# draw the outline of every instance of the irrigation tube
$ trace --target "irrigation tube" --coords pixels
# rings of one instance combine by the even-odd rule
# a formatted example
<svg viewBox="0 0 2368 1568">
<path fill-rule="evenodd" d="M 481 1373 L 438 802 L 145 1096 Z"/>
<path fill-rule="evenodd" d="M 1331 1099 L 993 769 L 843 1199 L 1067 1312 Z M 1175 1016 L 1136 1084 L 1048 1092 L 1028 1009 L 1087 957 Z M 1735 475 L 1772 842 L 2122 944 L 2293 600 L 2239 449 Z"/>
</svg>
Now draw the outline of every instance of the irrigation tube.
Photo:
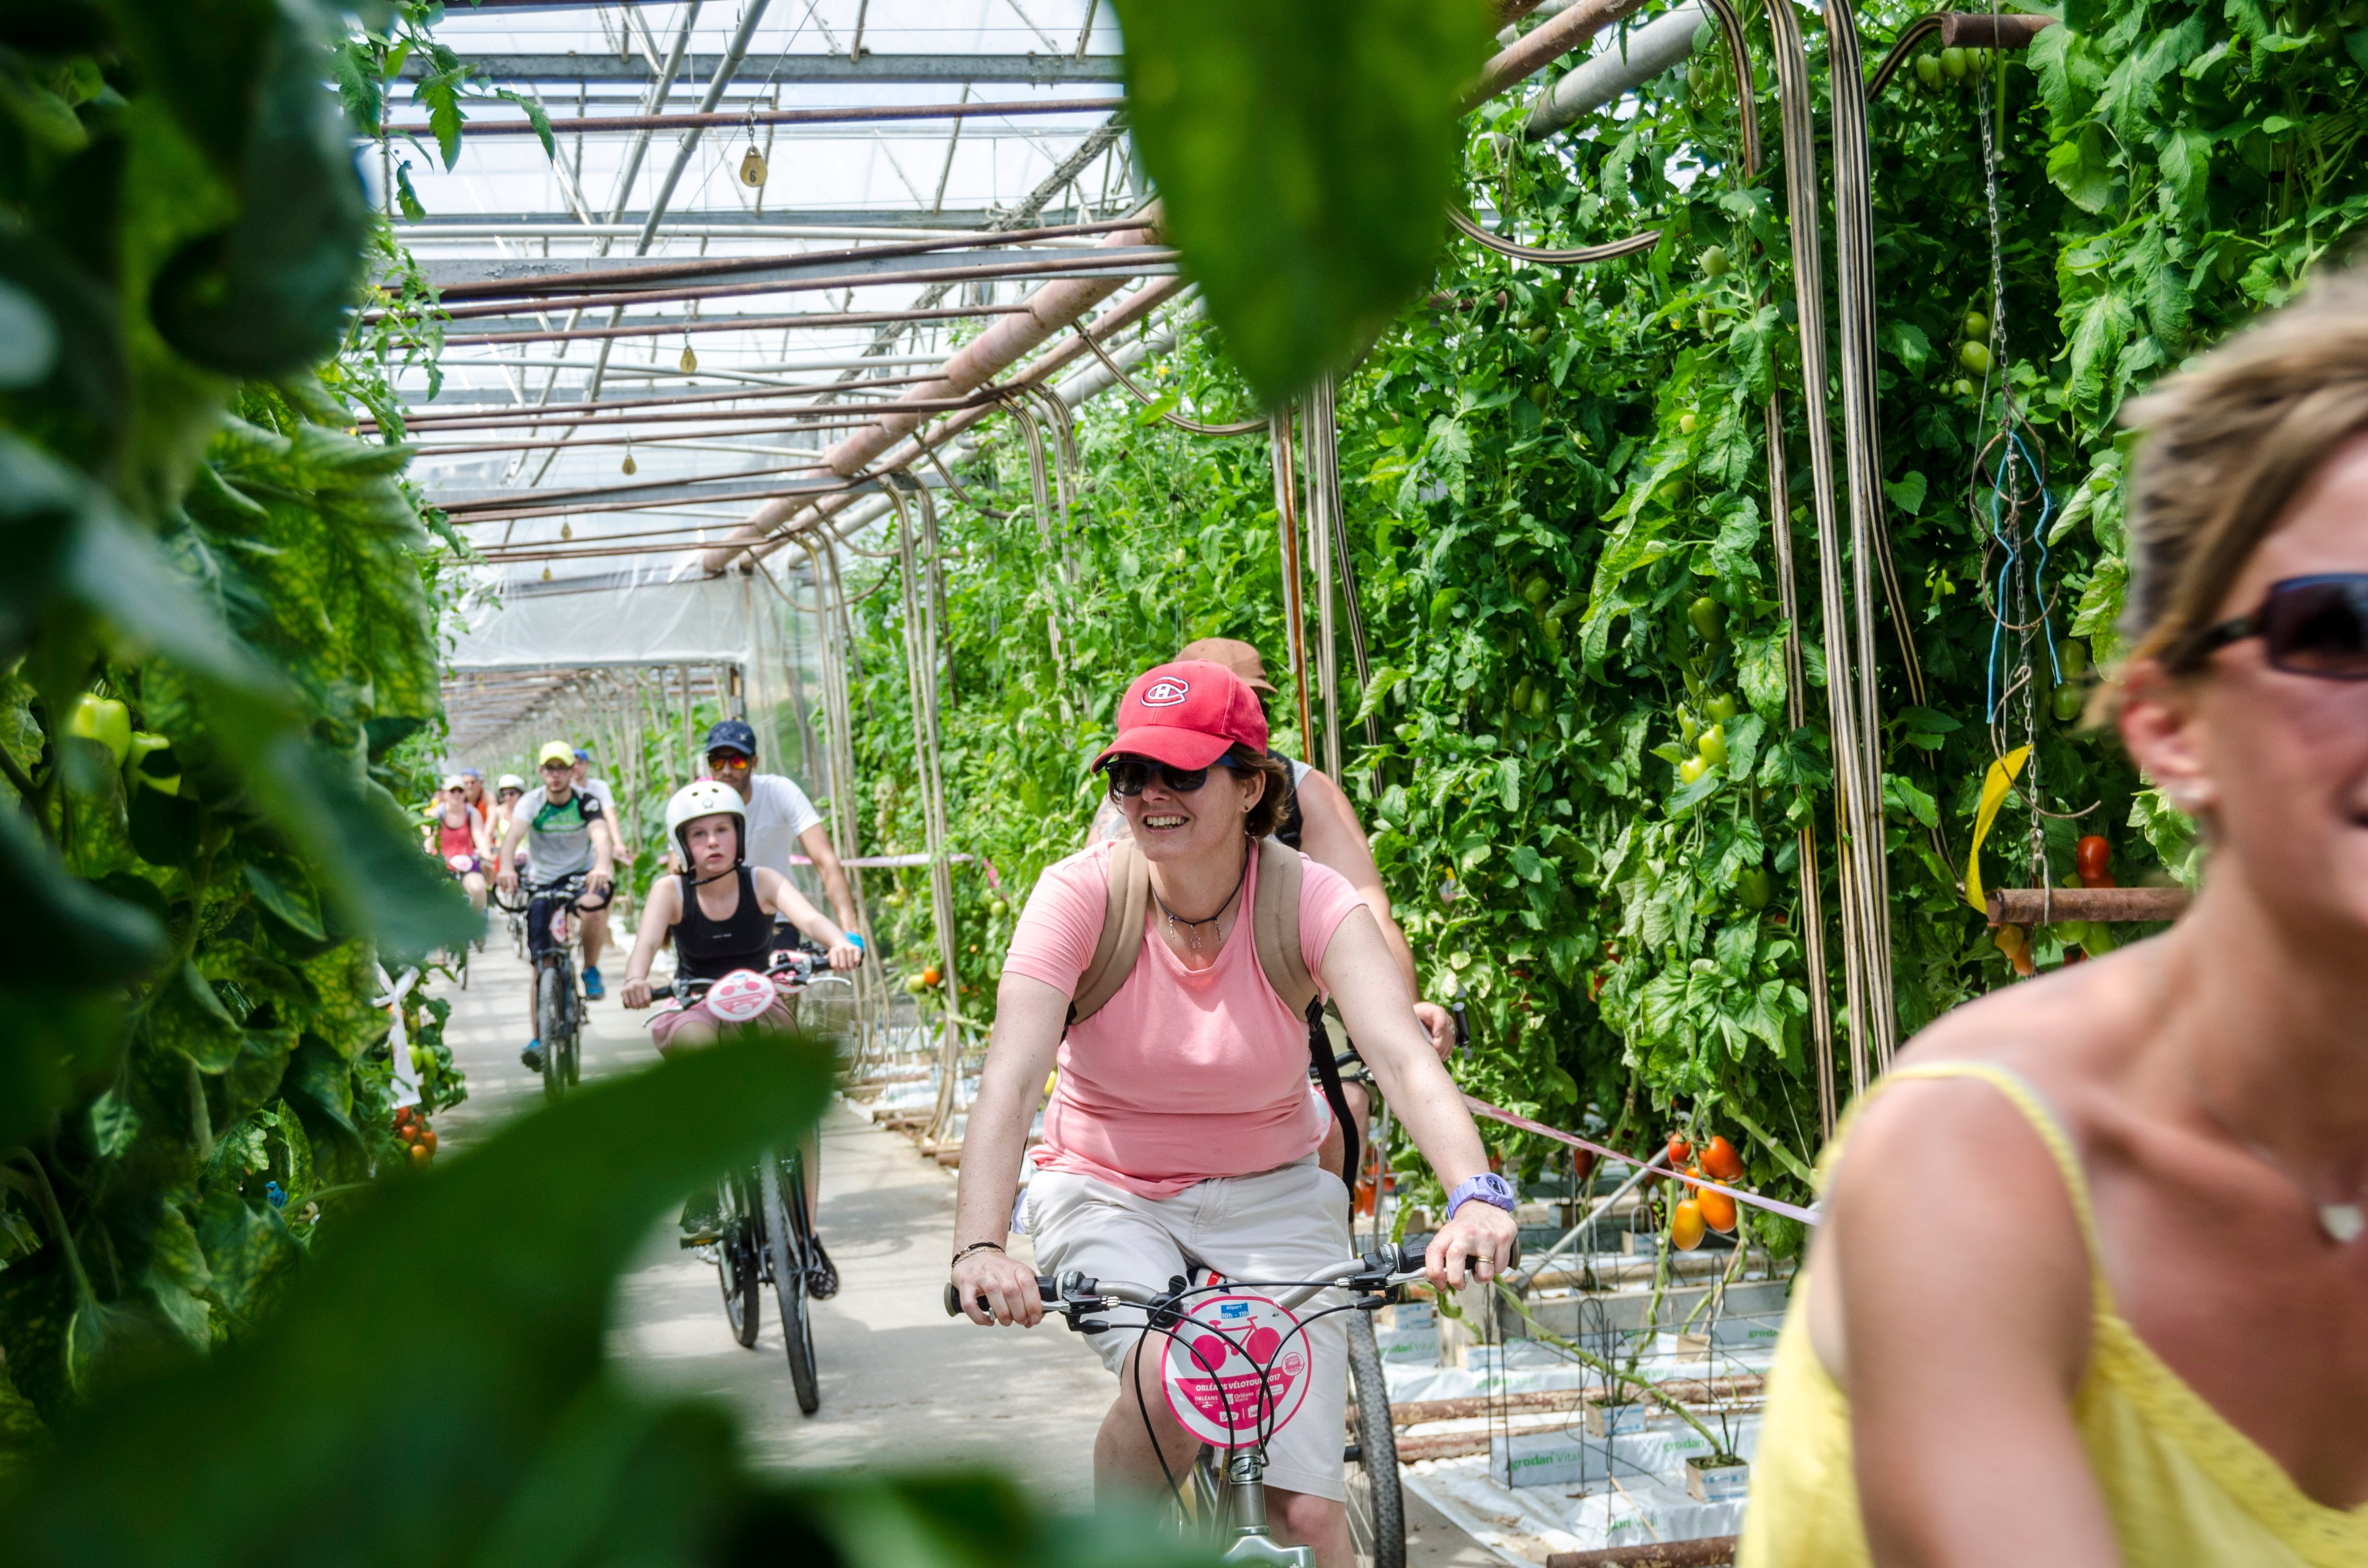
<svg viewBox="0 0 2368 1568">
<path fill-rule="evenodd" d="M 938 1102 L 926 1135 L 933 1142 L 943 1142 L 951 1126 L 960 1079 L 961 1036 L 952 1002 L 958 995 L 951 869 L 945 859 L 947 820 L 938 750 L 939 719 L 936 679 L 937 631 L 931 599 L 921 582 L 910 510 L 900 490 L 892 488 L 889 494 L 895 511 L 903 591 L 904 646 L 908 673 L 916 764 L 920 773 L 932 903 L 947 1007 L 943 1028 Z M 925 548 L 934 572 L 936 554 L 934 510 L 925 491 L 920 493 Z"/>
<path fill-rule="evenodd" d="M 1656 1168 L 1665 1166 L 1668 1159 L 1667 1146 L 1663 1145 L 1644 1164 L 1636 1165 L 1632 1174 L 1611 1194 L 1595 1204 L 1533 1263 L 1523 1273 L 1514 1287 L 1517 1293 L 1525 1293 L 1528 1288 L 1562 1252 L 1595 1223 L 1598 1218 L 1632 1191 Z"/>
</svg>

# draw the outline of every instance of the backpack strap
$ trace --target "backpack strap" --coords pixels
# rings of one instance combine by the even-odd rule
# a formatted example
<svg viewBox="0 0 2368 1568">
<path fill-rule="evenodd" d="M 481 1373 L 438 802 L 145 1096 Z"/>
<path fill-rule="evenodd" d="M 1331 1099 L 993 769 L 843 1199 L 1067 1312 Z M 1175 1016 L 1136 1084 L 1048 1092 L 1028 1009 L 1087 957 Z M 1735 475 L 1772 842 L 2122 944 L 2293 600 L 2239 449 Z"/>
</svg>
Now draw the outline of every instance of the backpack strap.
<svg viewBox="0 0 2368 1568">
<path fill-rule="evenodd" d="M 1066 1020 L 1071 1026 L 1092 1016 L 1112 998 L 1130 976 L 1142 949 L 1144 922 L 1150 893 L 1147 864 L 1131 837 L 1114 841 L 1107 861 L 1107 892 L 1103 926 L 1091 959 L 1081 974 Z"/>
<path fill-rule="evenodd" d="M 1257 846 L 1260 862 L 1251 916 L 1258 957 L 1267 981 L 1285 1005 L 1306 1019 L 1311 1063 L 1342 1137 L 1344 1185 L 1349 1187 L 1353 1229 L 1355 1176 L 1360 1151 L 1357 1126 L 1348 1108 L 1337 1063 L 1324 1023 L 1320 988 L 1305 960 L 1301 938 L 1300 909 L 1304 873 L 1301 853 L 1269 836 Z"/>
<path fill-rule="evenodd" d="M 1253 934 L 1259 965 L 1270 987 L 1294 1014 L 1304 1014 L 1320 989 L 1306 962 L 1301 945 L 1300 909 L 1304 869 L 1300 853 L 1269 836 L 1255 846 L 1260 859 L 1252 911 Z"/>
</svg>

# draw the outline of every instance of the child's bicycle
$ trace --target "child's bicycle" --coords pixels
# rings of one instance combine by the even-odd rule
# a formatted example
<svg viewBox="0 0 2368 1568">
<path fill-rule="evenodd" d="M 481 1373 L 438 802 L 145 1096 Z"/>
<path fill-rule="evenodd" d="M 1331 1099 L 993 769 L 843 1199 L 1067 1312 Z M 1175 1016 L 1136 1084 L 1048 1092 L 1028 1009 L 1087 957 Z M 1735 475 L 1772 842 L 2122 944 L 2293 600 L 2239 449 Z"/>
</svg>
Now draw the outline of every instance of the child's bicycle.
<svg viewBox="0 0 2368 1568">
<path fill-rule="evenodd" d="M 761 1324 L 761 1287 L 774 1287 L 794 1391 L 802 1414 L 814 1415 L 820 1403 L 810 1302 L 837 1293 L 837 1277 L 815 1233 L 802 1150 L 794 1146 L 767 1151 L 750 1165 L 717 1181 L 714 1253 L 728 1322 L 737 1344 L 754 1348 Z M 738 970 L 714 981 L 678 977 L 670 988 L 677 1008 L 703 999 L 720 1022 L 747 1024 L 762 1017 L 778 996 L 791 1002 L 811 986 L 851 988 L 851 983 L 829 972 L 822 957 L 803 949 L 778 952 L 765 971 Z"/>
<path fill-rule="evenodd" d="M 1073 1331 L 1091 1335 L 1109 1331 L 1103 1313 L 1131 1308 L 1144 1312 L 1145 1328 L 1181 1347 L 1185 1333 L 1196 1336 L 1182 1359 L 1207 1369 L 1224 1430 L 1243 1442 L 1204 1443 L 1186 1477 L 1170 1481 L 1178 1528 L 1221 1547 L 1224 1562 L 1315 1568 L 1313 1549 L 1278 1544 L 1268 1528 L 1264 1481 L 1267 1442 L 1292 1410 L 1275 1408 L 1276 1368 L 1284 1364 L 1308 1323 L 1334 1312 L 1348 1312 L 1354 1435 L 1346 1445 L 1349 1526 L 1360 1568 L 1404 1568 L 1404 1517 L 1388 1393 L 1372 1328 L 1372 1312 L 1395 1299 L 1397 1287 L 1425 1272 L 1424 1249 L 1410 1244 L 1374 1250 L 1320 1271 L 1321 1278 L 1297 1280 L 1217 1280 L 1194 1287 L 1178 1279 L 1167 1290 L 1077 1273 L 1036 1280 L 1048 1312 L 1064 1317 Z M 1231 1301 L 1260 1296 L 1280 1314 L 1270 1323 L 1258 1313 L 1236 1330 L 1194 1307 L 1222 1295 Z M 1343 1290 L 1352 1300 L 1296 1320 L 1290 1315 L 1325 1290 Z M 1256 1390 L 1251 1408 L 1235 1409 L 1233 1391 L 1247 1383 Z M 948 1315 L 962 1315 L 959 1296 L 950 1281 L 942 1299 Z M 1247 1378 L 1215 1376 L 1237 1358 L 1252 1369 Z M 1210 1334 L 1224 1341 L 1221 1356 L 1206 1346 Z M 1162 1356 L 1164 1379 L 1177 1357 Z"/>
</svg>

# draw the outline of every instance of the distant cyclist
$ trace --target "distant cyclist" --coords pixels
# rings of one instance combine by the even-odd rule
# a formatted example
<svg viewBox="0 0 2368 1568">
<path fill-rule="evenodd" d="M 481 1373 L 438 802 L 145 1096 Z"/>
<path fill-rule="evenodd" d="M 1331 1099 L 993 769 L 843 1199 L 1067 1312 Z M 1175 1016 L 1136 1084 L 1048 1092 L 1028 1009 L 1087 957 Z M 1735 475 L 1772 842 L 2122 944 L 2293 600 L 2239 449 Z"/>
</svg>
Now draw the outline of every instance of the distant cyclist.
<svg viewBox="0 0 2368 1568">
<path fill-rule="evenodd" d="M 545 895 L 563 881 L 582 874 L 586 884 L 578 912 L 586 916 L 605 909 L 613 878 L 614 840 L 609 817 L 598 798 L 575 789 L 571 776 L 575 761 L 571 745 L 557 740 L 543 746 L 538 757 L 543 790 L 518 801 L 499 849 L 497 884 L 507 895 L 519 885 L 514 857 L 520 845 L 531 838 L 529 927 L 530 959 L 550 949 L 554 939 L 551 928 L 556 901 Z M 586 995 L 598 1000 L 603 994 L 597 970 L 603 927 L 586 917 L 580 925 L 585 960 L 582 974 Z M 529 1028 L 539 1017 L 540 964 L 532 971 L 529 1002 Z M 520 1055 L 529 1071 L 541 1071 L 541 1040 L 535 1037 Z"/>
<path fill-rule="evenodd" d="M 486 903 L 486 883 L 483 867 L 492 855 L 488 826 L 477 810 L 468 803 L 463 777 L 454 776 L 444 778 L 432 822 L 434 829 L 433 849 L 452 875 L 462 883 L 473 909 L 482 915 Z"/>
<path fill-rule="evenodd" d="M 524 780 L 517 774 L 503 774 L 496 784 L 493 807 L 489 816 L 492 843 L 498 845 L 507 834 L 515 805 L 526 790 Z"/>
<path fill-rule="evenodd" d="M 474 767 L 465 767 L 460 770 L 460 776 L 463 781 L 465 797 L 469 805 L 483 817 L 490 818 L 490 803 L 487 799 L 482 771 Z"/>
<path fill-rule="evenodd" d="M 757 738 L 753 728 L 743 720 L 726 719 L 712 727 L 706 737 L 705 756 L 714 779 L 730 787 L 746 806 L 747 863 L 787 874 L 793 843 L 812 861 L 836 920 L 860 948 L 862 944 L 850 888 L 820 814 L 796 783 L 782 775 L 756 773 Z"/>
<path fill-rule="evenodd" d="M 1129 823 L 1124 844 L 1096 844 L 1045 870 L 1019 918 L 997 992 L 996 1019 L 961 1163 L 951 1280 L 973 1321 L 1035 1325 L 1044 1317 L 1034 1274 L 1069 1271 L 1157 1287 L 1204 1267 L 1236 1279 L 1293 1279 L 1349 1254 L 1346 1189 L 1317 1160 L 1324 1114 L 1308 1095 L 1309 1027 L 1273 977 L 1333 995 L 1393 1108 L 1447 1190 L 1444 1222 L 1427 1251 L 1433 1286 L 1461 1289 L 1468 1256 L 1485 1279 L 1507 1265 L 1516 1236 L 1509 1184 L 1493 1174 L 1469 1113 L 1412 1011 L 1412 996 L 1371 912 L 1342 876 L 1269 840 L 1280 810 L 1285 766 L 1271 755 L 1256 693 L 1221 664 L 1178 661 L 1146 671 L 1124 693 L 1113 742 L 1094 763 Z M 1347 1335 L 1340 1316 L 1311 1318 L 1305 1404 L 1269 1446 L 1267 1474 L 1278 1534 L 1313 1547 L 1323 1568 L 1349 1568 L 1355 1557 L 1343 1505 Z M 1141 1361 L 1142 1330 L 1119 1326 L 1088 1341 L 1121 1382 L 1094 1444 L 1097 1490 L 1154 1492 L 1198 1449 Z M 1033 1267 L 1004 1254 L 1031 1121 L 1056 1061 L 1059 1071 L 1025 1208 Z M 1106 919 L 1115 895 L 1144 912 L 1134 926 Z"/>
<path fill-rule="evenodd" d="M 623 841 L 622 818 L 618 810 L 612 787 L 608 781 L 590 778 L 591 758 L 587 749 L 577 747 L 574 749 L 575 764 L 570 777 L 575 788 L 598 798 L 617 835 L 617 858 L 620 864 L 631 865 L 635 858 L 633 848 Z"/>
</svg>

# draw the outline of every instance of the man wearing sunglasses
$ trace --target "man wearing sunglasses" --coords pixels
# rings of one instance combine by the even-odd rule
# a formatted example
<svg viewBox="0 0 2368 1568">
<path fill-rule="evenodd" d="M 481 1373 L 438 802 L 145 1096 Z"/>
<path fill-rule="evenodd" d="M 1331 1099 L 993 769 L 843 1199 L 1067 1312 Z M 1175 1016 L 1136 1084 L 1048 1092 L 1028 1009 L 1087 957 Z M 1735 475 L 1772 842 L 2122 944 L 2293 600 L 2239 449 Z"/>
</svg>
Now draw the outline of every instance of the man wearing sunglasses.
<svg viewBox="0 0 2368 1568">
<path fill-rule="evenodd" d="M 819 813 L 798 784 L 784 776 L 756 773 L 757 740 L 753 728 L 743 720 L 726 719 L 711 728 L 705 743 L 706 760 L 712 778 L 738 794 L 746 805 L 746 862 L 790 875 L 792 844 L 812 861 L 837 924 L 859 948 L 863 946 L 848 882 Z"/>
</svg>

